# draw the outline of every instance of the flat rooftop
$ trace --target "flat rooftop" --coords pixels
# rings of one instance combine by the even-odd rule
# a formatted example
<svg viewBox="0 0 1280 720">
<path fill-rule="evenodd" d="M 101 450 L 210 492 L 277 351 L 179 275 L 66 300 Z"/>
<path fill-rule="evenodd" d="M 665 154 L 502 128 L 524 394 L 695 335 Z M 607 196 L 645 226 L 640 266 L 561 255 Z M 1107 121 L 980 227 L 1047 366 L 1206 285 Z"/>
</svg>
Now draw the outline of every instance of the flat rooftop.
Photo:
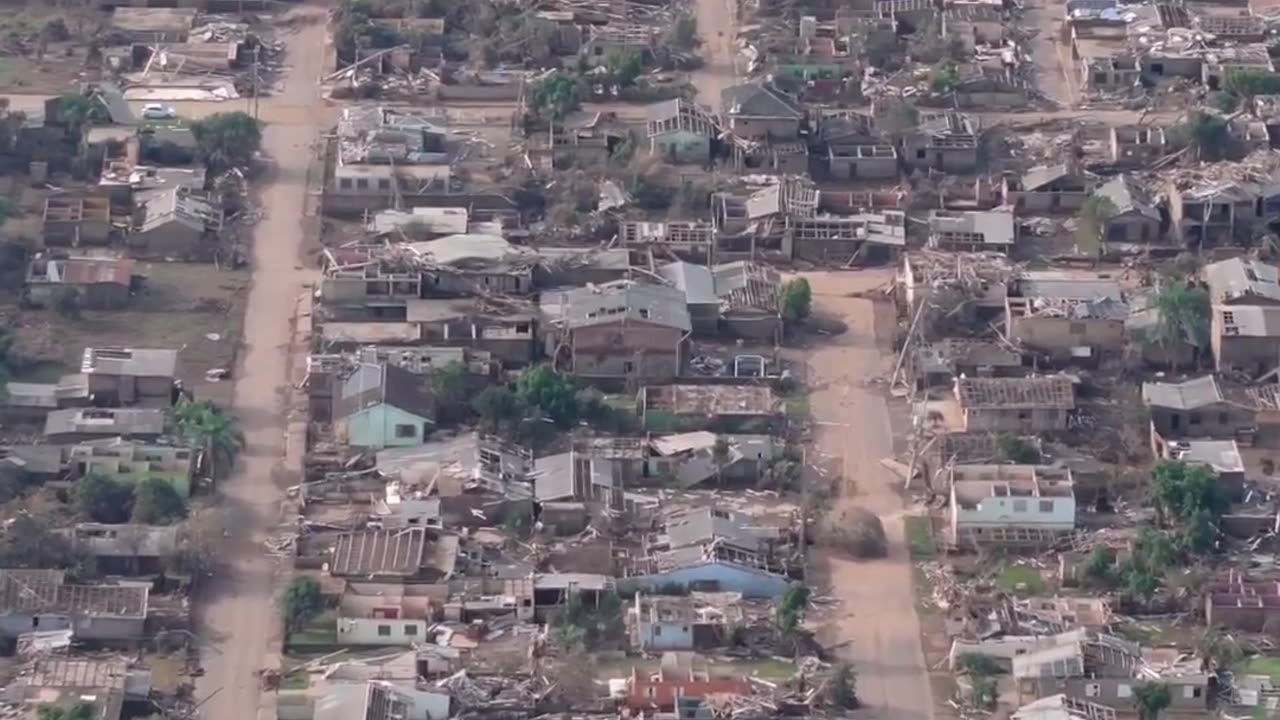
<svg viewBox="0 0 1280 720">
<path fill-rule="evenodd" d="M 770 387 L 763 385 L 667 385 L 644 387 L 644 406 L 646 411 L 665 411 L 680 415 L 702 415 L 707 416 L 730 415 L 753 415 L 764 416 L 774 414 L 778 408 Z"/>
<path fill-rule="evenodd" d="M 956 396 L 961 406 L 966 410 L 1001 409 L 1073 409 L 1075 405 L 1075 393 L 1073 381 L 1068 377 L 1055 376 L 1050 377 L 1016 378 L 962 378 L 956 381 Z"/>
</svg>

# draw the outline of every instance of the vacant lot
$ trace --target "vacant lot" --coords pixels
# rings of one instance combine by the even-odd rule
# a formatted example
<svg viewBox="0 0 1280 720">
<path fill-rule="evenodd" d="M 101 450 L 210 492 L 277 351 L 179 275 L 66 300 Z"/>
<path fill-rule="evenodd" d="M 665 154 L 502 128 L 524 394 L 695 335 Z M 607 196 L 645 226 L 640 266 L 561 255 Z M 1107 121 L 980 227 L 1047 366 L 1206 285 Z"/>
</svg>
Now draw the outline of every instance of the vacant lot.
<svg viewBox="0 0 1280 720">
<path fill-rule="evenodd" d="M 181 380 L 201 398 L 207 398 L 224 405 L 230 402 L 230 382 L 212 383 L 204 378 L 210 368 L 232 368 L 241 330 L 249 274 L 245 272 L 220 271 L 214 265 L 167 263 L 141 264 L 137 271 L 147 277 L 144 288 L 127 310 L 107 312 L 86 311 L 78 318 L 67 318 L 48 310 L 26 310 L 14 314 L 15 354 L 23 364 L 19 374 L 21 379 L 44 380 L 78 370 L 84 346 L 122 346 L 181 349 L 179 371 Z"/>
</svg>

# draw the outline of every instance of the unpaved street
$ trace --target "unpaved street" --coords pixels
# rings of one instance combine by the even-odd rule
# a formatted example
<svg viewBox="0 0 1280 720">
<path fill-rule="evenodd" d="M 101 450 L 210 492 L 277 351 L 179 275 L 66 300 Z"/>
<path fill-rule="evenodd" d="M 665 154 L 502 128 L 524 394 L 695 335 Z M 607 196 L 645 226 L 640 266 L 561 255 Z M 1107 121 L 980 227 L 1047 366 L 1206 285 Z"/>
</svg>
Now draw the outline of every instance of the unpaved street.
<svg viewBox="0 0 1280 720">
<path fill-rule="evenodd" d="M 295 470 L 283 461 L 287 450 L 297 454 L 302 448 L 286 447 L 285 434 L 291 327 L 297 300 L 313 277 L 301 265 L 307 170 L 312 154 L 309 147 L 317 136 L 326 115 L 318 86 L 325 43 L 324 8 L 304 7 L 292 11 L 313 20 L 288 37 L 290 71 L 283 95 L 261 100 L 261 117 L 265 122 L 263 152 L 274 161 L 275 169 L 261 187 L 260 200 L 266 215 L 254 232 L 252 280 L 233 404 L 248 442 L 235 475 L 222 486 L 230 531 L 219 553 L 226 563 L 201 596 L 197 621 L 205 673 L 199 685 L 199 697 L 210 698 L 202 708 L 203 717 L 213 720 L 250 720 L 259 717 L 260 694 L 255 671 L 278 662 L 280 630 L 273 601 L 277 585 L 277 564 L 266 556 L 262 542 L 282 519 L 283 488 Z"/>
<path fill-rule="evenodd" d="M 839 504 L 860 506 L 876 513 L 883 521 L 890 545 L 887 559 L 861 562 L 824 550 L 811 553 L 810 569 L 841 603 L 834 620 L 821 630 L 825 641 L 848 644 L 839 652 L 852 662 L 857 673 L 857 691 L 870 716 L 895 720 L 926 720 L 933 717 L 933 703 L 922 648 L 912 585 L 912 569 L 903 532 L 903 502 L 896 488 L 902 481 L 879 464 L 880 459 L 893 454 L 893 435 L 882 385 L 867 384 L 893 366 L 890 344 L 894 323 L 892 306 L 846 296 L 890 282 L 893 270 L 806 274 L 814 290 L 815 311 L 840 318 L 849 328 L 843 334 L 821 340 L 808 355 L 812 414 L 817 422 L 817 450 L 843 469 L 843 482 Z"/>
<path fill-rule="evenodd" d="M 695 15 L 702 44 L 701 48 L 704 65 L 691 74 L 691 80 L 697 89 L 697 99 L 700 104 L 708 106 L 717 112 L 721 110 L 721 91 L 737 82 L 737 71 L 736 64 L 737 50 L 734 43 L 736 32 L 736 0 L 695 0 Z"/>
</svg>

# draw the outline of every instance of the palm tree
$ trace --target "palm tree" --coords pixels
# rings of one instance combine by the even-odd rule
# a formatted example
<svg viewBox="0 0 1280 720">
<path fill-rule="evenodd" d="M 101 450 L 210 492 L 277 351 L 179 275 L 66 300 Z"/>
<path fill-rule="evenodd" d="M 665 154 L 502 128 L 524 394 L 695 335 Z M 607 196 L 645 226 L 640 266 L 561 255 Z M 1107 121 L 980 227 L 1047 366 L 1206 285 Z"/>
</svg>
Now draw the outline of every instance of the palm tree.
<svg viewBox="0 0 1280 720">
<path fill-rule="evenodd" d="M 1210 343 L 1210 320 L 1211 308 L 1208 294 L 1204 289 L 1176 281 L 1166 283 L 1157 291 L 1154 304 L 1157 316 L 1156 324 L 1149 332 L 1148 339 L 1168 353 L 1179 343 L 1185 343 L 1194 348 L 1197 354 Z M 1176 366 L 1176 351 L 1170 355 L 1170 363 Z"/>
<path fill-rule="evenodd" d="M 201 466 L 207 465 L 208 475 L 216 479 L 218 475 L 218 458 L 224 459 L 229 470 L 237 454 L 244 444 L 244 437 L 235 419 L 210 402 L 182 400 L 173 412 L 173 424 L 178 435 L 202 449 Z"/>
<path fill-rule="evenodd" d="M 1170 705 L 1172 697 L 1168 685 L 1160 683 L 1148 682 L 1136 685 L 1133 689 L 1134 701 L 1138 711 L 1139 720 L 1158 720 L 1159 714 Z"/>
</svg>

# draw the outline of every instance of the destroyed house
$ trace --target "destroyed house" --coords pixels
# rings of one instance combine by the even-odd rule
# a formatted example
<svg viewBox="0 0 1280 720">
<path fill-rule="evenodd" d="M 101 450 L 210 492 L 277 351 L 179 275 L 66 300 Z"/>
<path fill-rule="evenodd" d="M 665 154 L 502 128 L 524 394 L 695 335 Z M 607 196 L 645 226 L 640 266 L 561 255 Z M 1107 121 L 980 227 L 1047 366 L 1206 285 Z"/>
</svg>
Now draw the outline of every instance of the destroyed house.
<svg viewBox="0 0 1280 720">
<path fill-rule="evenodd" d="M 703 221 L 679 221 L 665 222 L 623 221 L 619 227 L 619 239 L 623 246 L 632 249 L 649 249 L 670 254 L 696 262 L 710 263 L 715 248 L 716 228 L 712 223 Z"/>
<path fill-rule="evenodd" d="M 653 590 L 675 585 L 697 590 L 737 592 L 745 598 L 777 598 L 788 587 L 798 551 L 785 540 L 781 529 L 757 526 L 758 520 L 739 513 L 713 508 L 670 511 L 663 520 L 659 530 L 646 538 L 644 557 L 634 558 L 625 578 L 618 581 L 623 590 Z"/>
<path fill-rule="evenodd" d="M 833 180 L 886 180 L 899 177 L 899 159 L 896 147 L 885 142 L 847 143 L 829 143 L 827 147 L 827 167 L 828 177 Z"/>
<path fill-rule="evenodd" d="M 328 570 L 333 577 L 357 580 L 434 582 L 450 578 L 454 574 L 458 557 L 458 536 L 429 533 L 426 528 L 417 527 L 400 530 L 365 530 L 340 533 L 333 548 Z"/>
<path fill-rule="evenodd" d="M 657 267 L 657 274 L 671 286 L 684 294 L 693 333 L 697 335 L 713 335 L 719 330 L 720 310 L 720 303 L 715 291 L 714 279 L 711 269 L 704 265 L 698 265 L 682 261 L 677 261 Z"/>
<path fill-rule="evenodd" d="M 1222 628 L 1254 633 L 1269 633 L 1280 624 L 1280 581 L 1268 579 L 1250 579 L 1241 571 L 1232 569 L 1224 576 L 1211 583 L 1205 598 L 1205 622 L 1209 628 Z"/>
<path fill-rule="evenodd" d="M 726 118 L 727 130 L 739 138 L 750 139 L 772 138 L 789 139 L 799 138 L 806 115 L 804 108 L 791 96 L 771 86 L 758 83 L 748 83 L 725 88 L 721 94 L 721 104 Z"/>
<path fill-rule="evenodd" d="M 1045 277 L 1025 277 L 1016 281 L 1006 299 L 1007 335 L 1010 340 L 1060 360 L 1091 360 L 1100 352 L 1121 351 L 1126 344 L 1125 322 L 1129 315 L 1129 309 L 1123 298 L 1119 283 L 1109 279 L 1059 279 L 1051 272 Z"/>
<path fill-rule="evenodd" d="M 874 265 L 895 261 L 906 248 L 905 213 L 896 209 L 843 215 L 826 214 L 805 216 L 786 215 L 782 245 L 783 256 L 791 259 L 827 263 Z"/>
<path fill-rule="evenodd" d="M 43 243 L 47 247 L 70 247 L 101 246 L 110 244 L 113 232 L 109 199 L 104 195 L 95 193 L 82 195 L 71 193 L 62 193 L 49 196 L 45 201 L 42 228 Z"/>
<path fill-rule="evenodd" d="M 19 645 L 19 658 L 11 680 L 5 689 L 6 711 L 19 713 L 14 717 L 37 717 L 51 707 L 70 707 L 82 703 L 92 706 L 91 720 L 118 720 L 122 715 L 126 702 L 149 704 L 152 687 L 152 670 L 148 667 L 135 665 L 121 657 L 88 657 L 66 653 L 62 640 L 67 634 L 56 630 L 46 633 L 36 631 L 31 634 L 30 655 Z"/>
<path fill-rule="evenodd" d="M 717 122 L 707 109 L 683 98 L 678 98 L 650 105 L 646 111 L 646 132 L 649 142 L 651 154 L 675 163 L 695 163 L 704 164 L 710 161 L 712 140 L 718 133 Z"/>
<path fill-rule="evenodd" d="M 1149 682 L 1161 683 L 1170 689 L 1170 712 L 1206 711 L 1213 690 L 1212 676 L 1204 674 L 1198 658 L 1179 664 L 1156 663 L 1146 657 L 1141 646 L 1116 636 L 1098 632 L 1074 635 L 1068 632 L 1054 637 L 1059 643 L 1012 659 L 1018 699 L 1022 701 L 1060 694 L 1079 702 L 1097 703 L 1108 708 L 1123 708 L 1132 704 L 1136 686 Z"/>
<path fill-rule="evenodd" d="M 153 44 L 185 43 L 193 29 L 198 13 L 198 9 L 182 7 L 140 7 L 120 6 L 112 10 L 110 24 L 115 31 L 124 35 L 129 42 Z"/>
<path fill-rule="evenodd" d="M 1214 305 L 1229 306 L 1280 306 L 1280 269 L 1275 265 L 1248 258 L 1237 257 L 1209 264 L 1204 267 L 1203 274 L 1210 293 L 1210 300 Z"/>
<path fill-rule="evenodd" d="M 950 472 L 951 503 L 950 540 L 956 547 L 1001 547 L 1009 549 L 1035 549 L 1049 547 L 1074 530 L 1076 509 L 1073 481 L 1069 470 L 1035 465 L 955 465 Z"/>
<path fill-rule="evenodd" d="M 132 228 L 126 238 L 126 244 L 132 254 L 140 258 L 159 259 L 208 260 L 217 255 L 218 238 L 223 226 L 224 216 L 222 209 L 207 197 L 179 187 L 144 192 L 135 198 L 135 210 Z"/>
<path fill-rule="evenodd" d="M 44 437 L 46 441 L 63 443 L 117 437 L 123 437 L 144 440 L 152 440 L 163 434 L 166 426 L 166 413 L 163 409 L 137 408 L 70 408 L 51 411 L 46 418 Z"/>
<path fill-rule="evenodd" d="M 1210 337 L 1216 370 L 1220 372 L 1240 372 L 1256 377 L 1261 376 L 1276 368 L 1280 361 L 1280 307 L 1264 306 L 1230 305 L 1213 307 L 1211 313 L 1211 333 Z"/>
<path fill-rule="evenodd" d="M 1225 179 L 1184 185 L 1172 180 L 1166 187 L 1173 235 L 1183 244 L 1200 248 L 1229 245 L 1248 240 L 1258 221 L 1280 213 L 1280 184 L 1273 173 L 1265 182 Z"/>
<path fill-rule="evenodd" d="M 331 682 L 327 684 L 327 690 L 315 700 L 312 720 L 351 720 L 359 717 L 365 720 L 447 720 L 450 716 L 452 699 L 448 691 L 419 689 L 411 683 L 394 684 L 384 680 L 363 680 L 356 682 Z"/>
<path fill-rule="evenodd" d="M 731 640 L 731 628 L 742 621 L 743 615 L 739 603 L 741 596 L 736 593 L 692 593 L 686 596 L 648 595 L 636 591 L 628 619 L 632 647 L 643 652 L 681 651 L 686 650 L 703 651 L 724 646 Z"/>
<path fill-rule="evenodd" d="M 197 453 L 192 448 L 131 441 L 116 437 L 81 442 L 64 447 L 64 462 L 71 478 L 82 479 L 90 475 L 102 476 L 130 486 L 151 480 L 163 481 L 184 498 L 190 495 Z"/>
<path fill-rule="evenodd" d="M 337 435 L 353 447 L 376 449 L 398 446 L 422 444 L 434 428 L 437 409 L 435 399 L 422 376 L 391 363 L 360 363 L 352 373 L 342 380 L 334 395 L 331 413 Z"/>
<path fill-rule="evenodd" d="M 1137 56 L 1129 46 L 1125 27 L 1108 24 L 1082 24 L 1074 23 L 1070 26 L 1072 56 L 1076 61 L 1079 80 L 1082 86 L 1094 91 L 1109 92 L 1125 91 L 1133 89 L 1142 77 Z"/>
<path fill-rule="evenodd" d="M 1162 217 L 1159 209 L 1154 205 L 1146 191 L 1127 175 L 1119 175 L 1095 188 L 1092 195 L 1106 198 L 1110 203 L 1105 216 L 1100 218 L 1102 239 L 1109 245 L 1138 244 L 1155 244 L 1162 240 Z"/>
<path fill-rule="evenodd" d="M 1005 35 L 1004 20 L 998 7 L 979 4 L 964 4 L 948 7 L 942 14 L 942 34 L 948 38 L 954 38 L 960 42 L 968 53 L 972 53 L 978 45 L 1003 46 Z"/>
<path fill-rule="evenodd" d="M 1157 382 L 1143 383 L 1142 396 L 1150 411 L 1153 440 L 1157 445 L 1163 441 L 1188 438 L 1201 438 L 1251 440 L 1257 425 L 1256 410 L 1226 397 L 1215 375 L 1207 375 L 1177 383 Z"/>
<path fill-rule="evenodd" d="M 423 261 L 423 294 L 452 296 L 494 293 L 522 294 L 532 290 L 535 253 L 515 246 L 500 236 L 470 233 L 445 236 L 431 241 L 414 243 L 408 247 Z"/>
<path fill-rule="evenodd" d="M 100 571 L 108 574 L 141 575 L 157 574 L 164 571 L 164 561 L 173 555 L 178 546 L 177 526 L 153 526 L 134 524 L 117 525 L 87 522 L 75 525 L 69 533 L 72 544 L 75 549 L 93 558 Z"/>
<path fill-rule="evenodd" d="M 1002 211 L 969 211 L 931 210 L 928 219 L 929 233 L 928 246 L 938 250 L 970 252 L 979 251 L 1009 253 L 1016 241 L 1016 225 L 1013 213 Z"/>
<path fill-rule="evenodd" d="M 1073 381 L 1065 376 L 1018 378 L 961 378 L 956 381 L 955 392 L 962 414 L 964 431 L 1027 433 L 1031 434 L 1067 430 L 1070 416 L 1075 407 L 1075 391 Z"/>
<path fill-rule="evenodd" d="M 326 210 L 339 212 L 388 207 L 407 196 L 413 197 L 447 189 L 450 176 L 449 156 L 445 148 L 446 130 L 432 117 L 406 113 L 383 107 L 353 107 L 345 107 L 338 125 L 336 158 L 325 193 Z"/>
<path fill-rule="evenodd" d="M 134 263 L 131 259 L 78 257 L 56 258 L 36 257 L 28 266 L 25 290 L 25 301 L 36 307 L 52 307 L 69 292 L 74 292 L 78 307 L 93 310 L 113 310 L 127 307 L 132 294 Z"/>
<path fill-rule="evenodd" d="M 1034 167 L 1021 176 L 1006 176 L 1004 180 L 1005 203 L 1012 203 L 1019 212 L 1031 213 L 1050 212 L 1073 212 L 1079 210 L 1099 182 L 1091 175 L 1074 171 L 1066 164 Z"/>
<path fill-rule="evenodd" d="M 962 377 L 1011 377 L 1019 375 L 1022 370 L 1022 356 L 1020 352 L 1007 346 L 993 341 L 952 338 L 945 338 L 933 343 L 920 344 L 915 351 L 910 369 L 914 376 L 917 388 L 922 390 L 929 387 L 952 387 L 956 379 Z"/>
<path fill-rule="evenodd" d="M 761 339 L 778 339 L 782 328 L 782 320 L 778 299 L 781 283 L 780 274 L 770 266 L 750 261 L 739 261 L 713 266 L 712 271 L 714 291 L 719 305 L 720 327 L 731 335 L 738 337 Z"/>
<path fill-rule="evenodd" d="M 586 380 L 638 379 L 644 381 L 670 380 L 680 375 L 683 367 L 685 343 L 692 329 L 685 293 L 672 287 L 624 281 L 610 285 L 543 293 L 542 310 L 546 341 L 545 352 L 557 365 Z"/>
<path fill-rule="evenodd" d="M 35 630 L 44 631 L 71 630 L 74 639 L 82 641 L 113 642 L 129 642 L 144 639 L 150 582 L 83 585 L 67 583 L 64 572 L 55 570 L 24 570 L 0 569 L 0 636 L 11 640 Z"/>
<path fill-rule="evenodd" d="M 496 308 L 471 298 L 462 300 L 446 299 L 427 299 L 409 300 L 404 307 L 406 323 L 380 323 L 354 322 L 342 323 L 344 331 L 354 333 L 352 345 L 377 344 L 367 340 L 359 340 L 361 328 L 377 328 L 384 325 L 394 328 L 404 325 L 408 340 L 392 340 L 387 344 L 427 344 L 443 346 L 472 348 L 487 352 L 507 365 L 528 364 L 535 356 L 535 340 L 537 317 L 531 305 L 527 311 L 521 306 L 508 306 Z M 330 323 L 326 323 L 325 329 L 327 338 Z"/>
<path fill-rule="evenodd" d="M 1163 157 L 1169 151 L 1164 129 L 1158 126 L 1140 125 L 1121 125 L 1110 127 L 1110 159 L 1113 164 L 1130 169 L 1141 168 Z"/>
<path fill-rule="evenodd" d="M 747 384 L 743 385 L 653 385 L 642 388 L 640 394 L 640 411 L 646 426 L 670 429 L 716 429 L 724 431 L 747 431 L 749 426 L 767 423 L 779 413 L 779 404 L 768 385 Z"/>
<path fill-rule="evenodd" d="M 952 112 L 923 118 L 919 126 L 908 133 L 903 142 L 903 162 L 913 170 L 934 170 L 947 173 L 971 173 L 976 171 L 978 166 L 978 131 L 973 120 L 966 115 Z"/>
<path fill-rule="evenodd" d="M 91 347 L 84 350 L 80 372 L 87 380 L 89 393 L 94 404 L 113 406 L 134 406 L 164 408 L 171 406 L 177 397 L 177 379 L 178 350 L 151 348 Z"/>
<path fill-rule="evenodd" d="M 634 713 L 664 717 L 703 717 L 700 708 L 709 697 L 720 695 L 737 695 L 746 696 L 751 693 L 751 685 L 743 678 L 713 678 L 690 671 L 660 669 L 656 675 L 642 675 L 640 670 L 633 668 L 623 704 Z"/>
<path fill-rule="evenodd" d="M 51 383 L 35 383 L 9 382 L 5 384 L 6 392 L 0 402 L 0 413 L 6 421 L 15 424 L 26 424 L 43 425 L 49 412 L 58 409 L 88 406 L 91 401 L 85 376 L 78 374 L 68 374 Z"/>
</svg>

